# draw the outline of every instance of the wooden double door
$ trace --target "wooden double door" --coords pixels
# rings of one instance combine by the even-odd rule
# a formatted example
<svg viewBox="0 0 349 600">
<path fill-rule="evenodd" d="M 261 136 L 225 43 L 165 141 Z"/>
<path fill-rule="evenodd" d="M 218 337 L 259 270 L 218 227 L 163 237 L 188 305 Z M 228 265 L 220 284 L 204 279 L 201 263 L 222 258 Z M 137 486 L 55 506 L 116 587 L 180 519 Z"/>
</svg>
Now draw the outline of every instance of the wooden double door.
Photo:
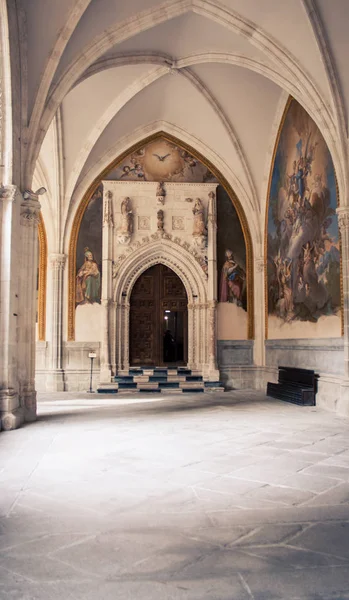
<svg viewBox="0 0 349 600">
<path fill-rule="evenodd" d="M 146 271 L 138 278 L 132 290 L 130 306 L 130 366 L 172 366 L 187 364 L 188 331 L 187 320 L 187 295 L 183 284 L 179 277 L 169 268 L 161 264 L 157 264 Z"/>
</svg>

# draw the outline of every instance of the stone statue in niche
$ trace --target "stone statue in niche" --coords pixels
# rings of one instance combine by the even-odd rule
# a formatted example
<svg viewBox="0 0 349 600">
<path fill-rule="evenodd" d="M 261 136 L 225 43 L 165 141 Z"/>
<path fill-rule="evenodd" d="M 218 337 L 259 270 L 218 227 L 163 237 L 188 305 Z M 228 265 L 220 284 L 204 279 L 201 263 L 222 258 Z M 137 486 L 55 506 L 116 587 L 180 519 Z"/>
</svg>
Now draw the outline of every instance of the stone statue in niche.
<svg viewBox="0 0 349 600">
<path fill-rule="evenodd" d="M 117 233 L 117 243 L 120 244 L 125 245 L 130 243 L 133 231 L 133 213 L 131 205 L 131 201 L 129 197 L 125 197 L 121 204 L 121 223 Z"/>
<path fill-rule="evenodd" d="M 160 232 L 164 231 L 164 211 L 160 209 L 157 213 L 157 230 Z"/>
<path fill-rule="evenodd" d="M 158 184 L 156 192 L 157 202 L 157 204 L 163 205 L 165 202 L 166 191 L 164 186 L 164 182 L 160 181 Z"/>
<path fill-rule="evenodd" d="M 207 237 L 207 230 L 205 218 L 205 212 L 203 204 L 200 198 L 196 198 L 192 211 L 194 216 L 193 231 L 193 238 L 194 244 L 198 249 L 202 250 L 206 247 Z"/>
</svg>

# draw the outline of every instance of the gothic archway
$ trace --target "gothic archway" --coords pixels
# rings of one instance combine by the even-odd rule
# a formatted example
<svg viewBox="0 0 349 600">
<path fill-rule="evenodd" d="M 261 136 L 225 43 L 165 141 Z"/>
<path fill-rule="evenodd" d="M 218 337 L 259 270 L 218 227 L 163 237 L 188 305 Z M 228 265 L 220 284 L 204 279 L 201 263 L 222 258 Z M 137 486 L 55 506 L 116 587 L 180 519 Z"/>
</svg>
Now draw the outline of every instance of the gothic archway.
<svg viewBox="0 0 349 600">
<path fill-rule="evenodd" d="M 129 361 L 131 366 L 163 366 L 170 367 L 187 365 L 187 312 L 188 300 L 185 288 L 182 281 L 174 271 L 165 265 L 159 263 L 143 272 L 134 284 L 130 298 L 130 305 L 129 348 L 130 356 Z"/>
<path fill-rule="evenodd" d="M 253 245 L 249 226 L 244 209 L 228 181 L 216 167 L 199 152 L 195 148 L 172 135 L 161 130 L 136 143 L 123 152 L 104 169 L 88 188 L 81 201 L 74 216 L 70 237 L 68 254 L 69 258 L 68 301 L 68 341 L 75 341 L 75 296 L 76 274 L 76 250 L 80 227 L 84 214 L 92 196 L 97 190 L 102 180 L 106 178 L 109 172 L 122 162 L 129 154 L 138 150 L 144 145 L 157 139 L 162 138 L 178 146 L 204 164 L 212 173 L 227 193 L 236 210 L 242 228 L 246 249 L 246 273 L 247 295 L 248 329 L 247 336 L 249 340 L 254 338 L 254 305 L 253 282 Z"/>
<path fill-rule="evenodd" d="M 194 370 L 199 370 L 209 377 L 209 372 L 214 370 L 216 362 L 215 315 L 215 305 L 209 301 L 207 294 L 205 273 L 191 253 L 180 245 L 171 240 L 161 238 L 144 245 L 131 253 L 121 265 L 115 280 L 112 305 L 104 308 L 109 311 L 108 325 L 109 335 L 102 348 L 101 379 L 104 371 L 108 381 L 108 374 L 125 371 L 130 367 L 129 349 L 130 300 L 133 287 L 140 276 L 149 268 L 160 263 L 168 267 L 179 277 L 183 284 L 188 298 L 188 367 Z"/>
</svg>

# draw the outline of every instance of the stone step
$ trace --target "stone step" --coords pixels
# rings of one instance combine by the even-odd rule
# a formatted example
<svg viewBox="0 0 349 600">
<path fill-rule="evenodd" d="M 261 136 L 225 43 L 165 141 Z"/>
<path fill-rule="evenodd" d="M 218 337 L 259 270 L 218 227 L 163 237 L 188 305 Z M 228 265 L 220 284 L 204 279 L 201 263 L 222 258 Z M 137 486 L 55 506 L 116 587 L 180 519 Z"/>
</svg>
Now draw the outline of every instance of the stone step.
<svg viewBox="0 0 349 600">
<path fill-rule="evenodd" d="M 157 382 L 143 382 L 137 384 L 137 388 L 138 390 L 143 389 L 152 389 L 157 390 L 159 387 Z"/>
<path fill-rule="evenodd" d="M 179 389 L 180 385 L 180 383 L 175 381 L 167 381 L 163 382 L 159 382 L 159 388 L 164 389 Z"/>
<path fill-rule="evenodd" d="M 119 390 L 125 389 L 137 389 L 137 383 L 133 382 L 118 382 L 117 385 Z"/>
<path fill-rule="evenodd" d="M 180 387 L 183 388 L 204 388 L 204 382 L 202 381 L 182 381 L 184 382 L 180 382 Z"/>
<path fill-rule="evenodd" d="M 98 389 L 98 393 L 111 393 L 124 392 L 135 393 L 140 392 L 157 393 L 161 392 L 166 393 L 191 393 L 224 391 L 224 387 L 220 381 L 204 381 L 201 372 L 183 367 L 170 368 L 164 367 L 153 367 L 141 366 L 139 367 L 132 367 L 127 370 L 119 372 L 114 378 L 113 382 L 101 385 Z"/>
</svg>

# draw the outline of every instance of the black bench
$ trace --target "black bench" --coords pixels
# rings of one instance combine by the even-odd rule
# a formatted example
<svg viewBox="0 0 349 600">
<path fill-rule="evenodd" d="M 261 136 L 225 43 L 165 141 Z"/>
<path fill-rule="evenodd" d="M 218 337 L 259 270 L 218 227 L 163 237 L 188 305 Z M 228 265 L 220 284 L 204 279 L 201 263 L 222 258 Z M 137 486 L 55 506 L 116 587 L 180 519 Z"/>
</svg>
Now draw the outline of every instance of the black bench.
<svg viewBox="0 0 349 600">
<path fill-rule="evenodd" d="M 280 366 L 278 373 L 278 383 L 267 382 L 267 396 L 305 406 L 315 406 L 316 402 L 315 398 L 316 390 L 317 377 L 314 371 L 312 370 Z"/>
</svg>

